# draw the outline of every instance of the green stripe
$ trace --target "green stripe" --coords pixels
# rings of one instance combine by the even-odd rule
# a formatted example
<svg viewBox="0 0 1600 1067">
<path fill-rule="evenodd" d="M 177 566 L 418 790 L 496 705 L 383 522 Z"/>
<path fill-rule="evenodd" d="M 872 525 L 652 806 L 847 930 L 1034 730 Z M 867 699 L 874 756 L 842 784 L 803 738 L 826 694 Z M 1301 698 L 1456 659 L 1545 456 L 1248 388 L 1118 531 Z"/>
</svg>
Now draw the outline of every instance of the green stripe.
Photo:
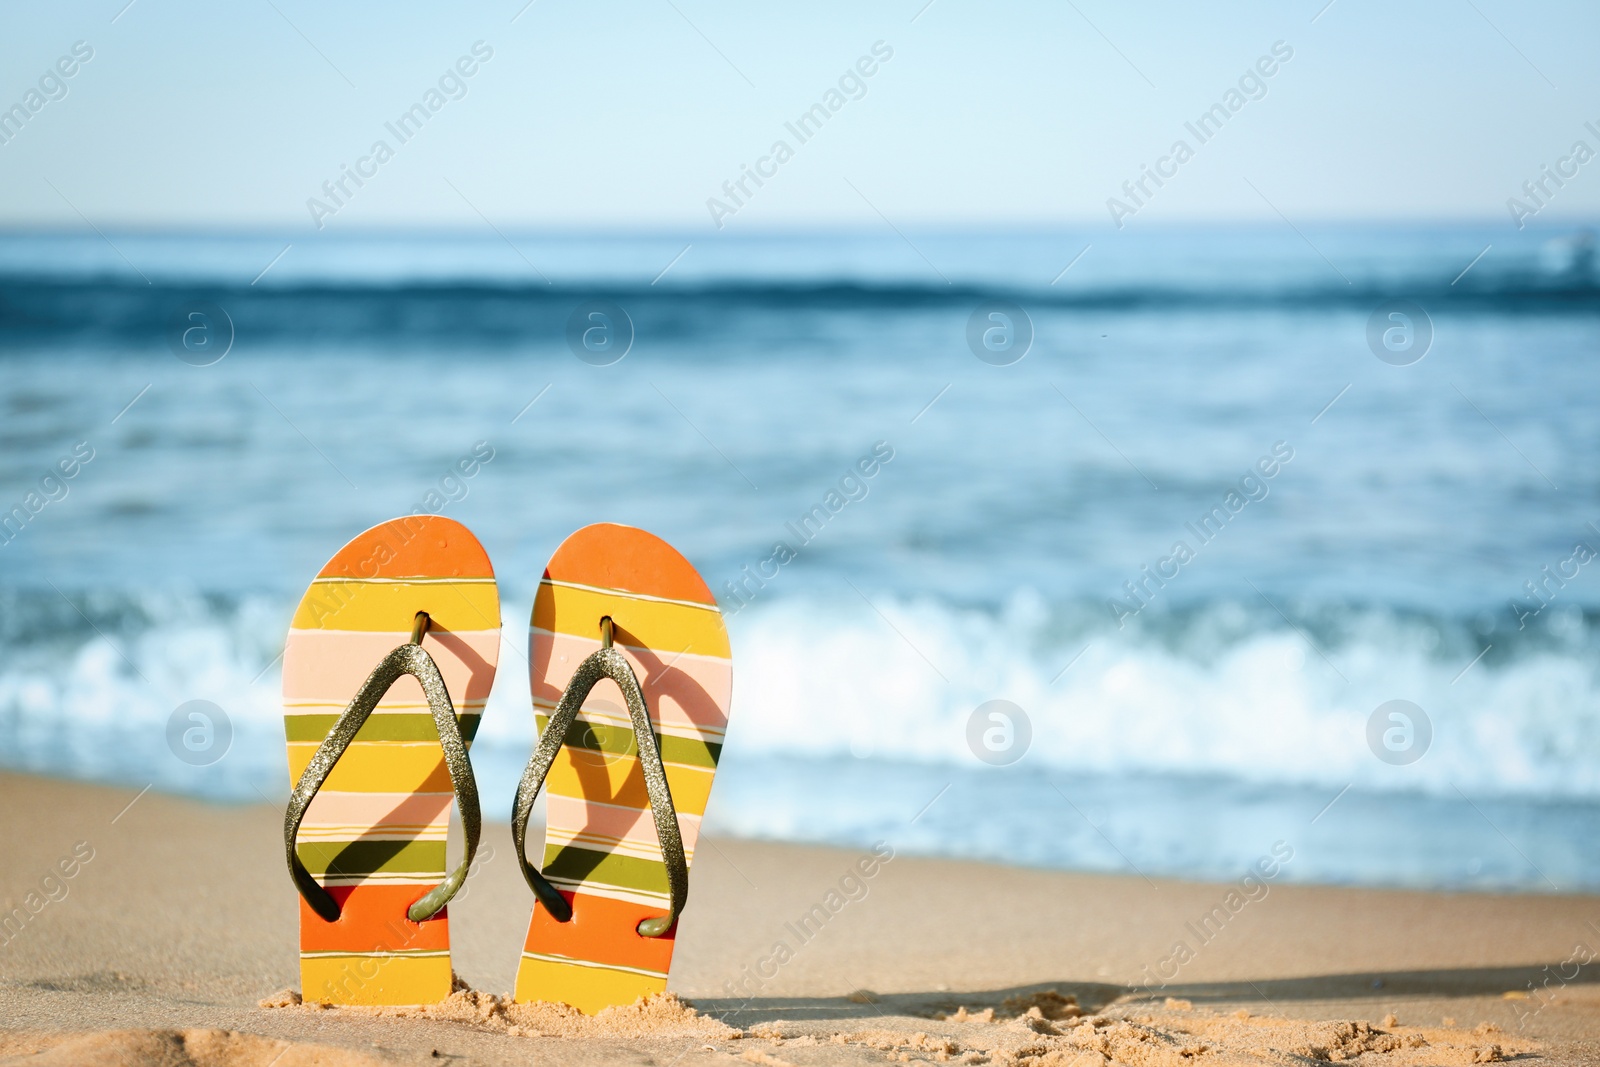
<svg viewBox="0 0 1600 1067">
<path fill-rule="evenodd" d="M 355 741 L 436 741 L 438 737 L 432 716 L 426 713 L 384 713 L 371 715 L 356 736 Z M 320 742 L 328 735 L 339 716 L 335 714 L 289 714 L 284 717 L 288 742 Z M 481 712 L 466 712 L 457 716 L 464 738 L 471 743 L 481 722 Z"/>
<path fill-rule="evenodd" d="M 442 841 L 413 841 L 304 842 L 297 845 L 297 853 L 308 871 L 315 876 L 333 875 L 346 877 L 381 873 L 435 875 L 442 878 L 446 863 L 446 843 Z"/>
<path fill-rule="evenodd" d="M 632 729 L 618 726 L 585 723 L 582 719 L 573 721 L 564 742 L 569 746 L 615 755 L 633 755 L 636 751 L 636 739 Z M 715 769 L 720 757 L 722 744 L 670 735 L 657 734 L 661 756 L 664 762 Z M 536 728 L 542 734 L 548 722 L 549 715 L 536 713 Z"/>
<path fill-rule="evenodd" d="M 643 859 L 572 845 L 546 847 L 544 872 L 548 877 L 637 891 L 668 895 L 670 891 L 665 865 L 661 861 Z"/>
</svg>

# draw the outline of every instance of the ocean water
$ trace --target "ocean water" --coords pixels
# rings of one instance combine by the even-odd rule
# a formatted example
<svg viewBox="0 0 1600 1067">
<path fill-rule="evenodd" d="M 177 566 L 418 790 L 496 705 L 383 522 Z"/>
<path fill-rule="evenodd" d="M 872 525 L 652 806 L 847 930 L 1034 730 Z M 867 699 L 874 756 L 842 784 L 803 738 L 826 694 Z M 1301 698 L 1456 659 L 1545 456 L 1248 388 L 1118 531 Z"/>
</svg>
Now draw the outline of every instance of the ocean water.
<svg viewBox="0 0 1600 1067">
<path fill-rule="evenodd" d="M 24 509 L 0 541 L 0 765 L 245 803 L 287 797 L 276 662 L 298 594 L 333 550 L 370 524 L 424 507 L 467 522 L 495 559 L 509 636 L 475 754 L 487 815 L 503 818 L 533 738 L 521 628 L 545 559 L 568 532 L 596 520 L 639 524 L 671 540 L 700 568 L 728 611 L 735 658 L 735 717 L 708 819 L 719 831 L 1066 868 L 1231 880 L 1280 840 L 1295 849 L 1283 877 L 1314 882 L 1544 891 L 1600 889 L 1600 563 L 1600 290 L 1588 235 L 1553 229 L 1346 226 L 988 234 L 600 235 L 0 235 L 0 514 Z M 1023 308 L 1033 336 L 1025 357 L 979 359 L 967 340 L 975 310 L 994 301 Z M 632 346 L 580 360 L 567 340 L 574 310 L 596 300 L 626 313 Z M 213 701 L 228 720 L 206 763 L 175 756 L 168 723 L 189 700 Z M 1414 302 L 1411 327 L 1428 348 L 1379 359 L 1368 337 L 1375 310 L 1396 298 Z M 478 446 L 494 454 L 470 480 L 451 466 Z"/>
</svg>

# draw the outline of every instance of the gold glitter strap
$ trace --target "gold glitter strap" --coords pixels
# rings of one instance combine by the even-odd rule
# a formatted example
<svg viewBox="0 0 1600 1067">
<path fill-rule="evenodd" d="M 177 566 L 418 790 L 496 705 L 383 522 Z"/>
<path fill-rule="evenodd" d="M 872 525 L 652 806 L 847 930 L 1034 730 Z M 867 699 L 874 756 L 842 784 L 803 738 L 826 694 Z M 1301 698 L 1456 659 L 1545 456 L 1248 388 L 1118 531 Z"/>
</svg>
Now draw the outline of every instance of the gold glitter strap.
<svg viewBox="0 0 1600 1067">
<path fill-rule="evenodd" d="M 397 647 L 380 662 L 326 736 L 302 774 L 286 808 L 284 828 L 286 856 L 291 876 L 305 902 L 327 923 L 338 920 L 341 908 L 324 887 L 314 880 L 300 860 L 296 847 L 296 836 L 309 804 L 385 693 L 402 674 L 417 678 L 429 703 L 461 815 L 465 841 L 465 855 L 452 873 L 411 905 L 406 915 L 412 922 L 423 922 L 440 912 L 464 883 L 479 842 L 481 831 L 479 796 L 460 725 L 436 662 L 419 644 L 428 627 L 427 615 L 419 611 L 411 642 Z"/>
<path fill-rule="evenodd" d="M 639 683 L 629 662 L 611 646 L 611 618 L 602 619 L 603 647 L 580 663 L 549 720 L 522 777 L 516 795 L 512 824 L 516 855 L 530 889 L 558 922 L 571 921 L 571 909 L 564 896 L 526 859 L 525 842 L 530 813 L 550 769 L 585 698 L 602 678 L 609 678 L 617 684 L 627 703 L 637 743 L 638 756 L 667 873 L 671 905 L 667 915 L 640 921 L 636 932 L 645 937 L 661 937 L 671 929 L 686 902 L 688 879 L 686 858 L 674 805 L 655 736 Z"/>
</svg>

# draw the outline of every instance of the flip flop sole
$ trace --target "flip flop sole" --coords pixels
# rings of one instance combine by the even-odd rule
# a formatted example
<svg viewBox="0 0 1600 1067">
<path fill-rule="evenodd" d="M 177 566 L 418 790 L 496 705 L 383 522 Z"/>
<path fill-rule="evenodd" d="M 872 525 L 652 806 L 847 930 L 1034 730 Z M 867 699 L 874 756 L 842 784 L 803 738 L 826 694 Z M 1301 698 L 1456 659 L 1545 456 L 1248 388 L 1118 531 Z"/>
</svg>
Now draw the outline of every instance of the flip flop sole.
<svg viewBox="0 0 1600 1067">
<path fill-rule="evenodd" d="M 402 675 L 386 693 L 309 806 L 297 842 L 299 858 L 341 907 L 340 917 L 329 924 L 300 901 L 302 991 L 306 1000 L 343 1004 L 402 1005 L 438 1002 L 452 990 L 447 909 L 420 925 L 406 918 L 409 906 L 446 876 L 446 842 L 453 791 L 428 703 L 416 678 Z M 434 516 L 415 516 L 378 525 L 355 538 L 335 555 L 314 580 L 296 610 L 283 659 L 283 696 L 290 782 L 295 783 L 338 717 L 384 655 L 409 640 L 415 612 L 427 611 L 432 623 L 422 643 L 438 666 L 469 744 L 476 731 L 494 677 L 500 638 L 498 592 L 488 557 L 473 535 L 456 521 Z"/>
<path fill-rule="evenodd" d="M 555 551 L 537 593 L 530 628 L 530 676 L 537 728 L 542 731 L 579 663 L 601 647 L 600 618 L 612 617 L 615 646 L 631 664 L 640 682 L 657 738 L 690 864 L 727 726 L 732 677 L 728 637 L 716 602 L 693 566 L 661 538 L 632 527 L 599 523 L 575 532 Z M 638 935 L 638 922 L 668 912 L 669 888 L 628 712 L 616 684 L 604 679 L 591 691 L 546 779 L 546 838 L 542 871 L 574 907 L 571 921 L 558 924 L 543 907 L 535 907 L 518 972 L 514 999 L 564 1002 L 588 1014 L 665 989 L 677 929 L 658 939 Z"/>
</svg>

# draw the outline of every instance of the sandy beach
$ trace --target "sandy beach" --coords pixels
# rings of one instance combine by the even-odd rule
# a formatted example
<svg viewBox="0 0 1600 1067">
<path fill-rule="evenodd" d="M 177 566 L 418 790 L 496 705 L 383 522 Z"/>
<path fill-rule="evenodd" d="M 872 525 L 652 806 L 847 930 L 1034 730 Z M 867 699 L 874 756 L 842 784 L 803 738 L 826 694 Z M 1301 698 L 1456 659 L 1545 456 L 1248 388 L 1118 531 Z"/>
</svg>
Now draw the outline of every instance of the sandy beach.
<svg viewBox="0 0 1600 1067">
<path fill-rule="evenodd" d="M 1600 966 L 1578 966 L 1600 940 L 1600 899 L 1581 896 L 1446 894 L 1247 883 L 1250 895 L 1230 913 L 1227 896 L 1242 887 L 1005 868 L 896 855 L 854 878 L 865 852 L 709 839 L 697 859 L 670 987 L 679 999 L 589 1020 L 552 1007 L 505 1007 L 531 900 L 511 860 L 508 829 L 488 825 L 481 863 L 450 912 L 455 970 L 472 991 L 412 1017 L 291 1004 L 297 973 L 294 894 L 281 865 L 280 813 L 268 806 L 220 807 L 157 794 L 7 774 L 0 777 L 7 928 L 0 954 L 0 1064 L 237 1064 L 449 1063 L 840 1064 L 921 1061 L 977 1063 L 1292 1063 L 1353 1059 L 1360 1063 L 1447 1064 L 1516 1059 L 1540 1063 L 1600 1063 Z"/>
</svg>

